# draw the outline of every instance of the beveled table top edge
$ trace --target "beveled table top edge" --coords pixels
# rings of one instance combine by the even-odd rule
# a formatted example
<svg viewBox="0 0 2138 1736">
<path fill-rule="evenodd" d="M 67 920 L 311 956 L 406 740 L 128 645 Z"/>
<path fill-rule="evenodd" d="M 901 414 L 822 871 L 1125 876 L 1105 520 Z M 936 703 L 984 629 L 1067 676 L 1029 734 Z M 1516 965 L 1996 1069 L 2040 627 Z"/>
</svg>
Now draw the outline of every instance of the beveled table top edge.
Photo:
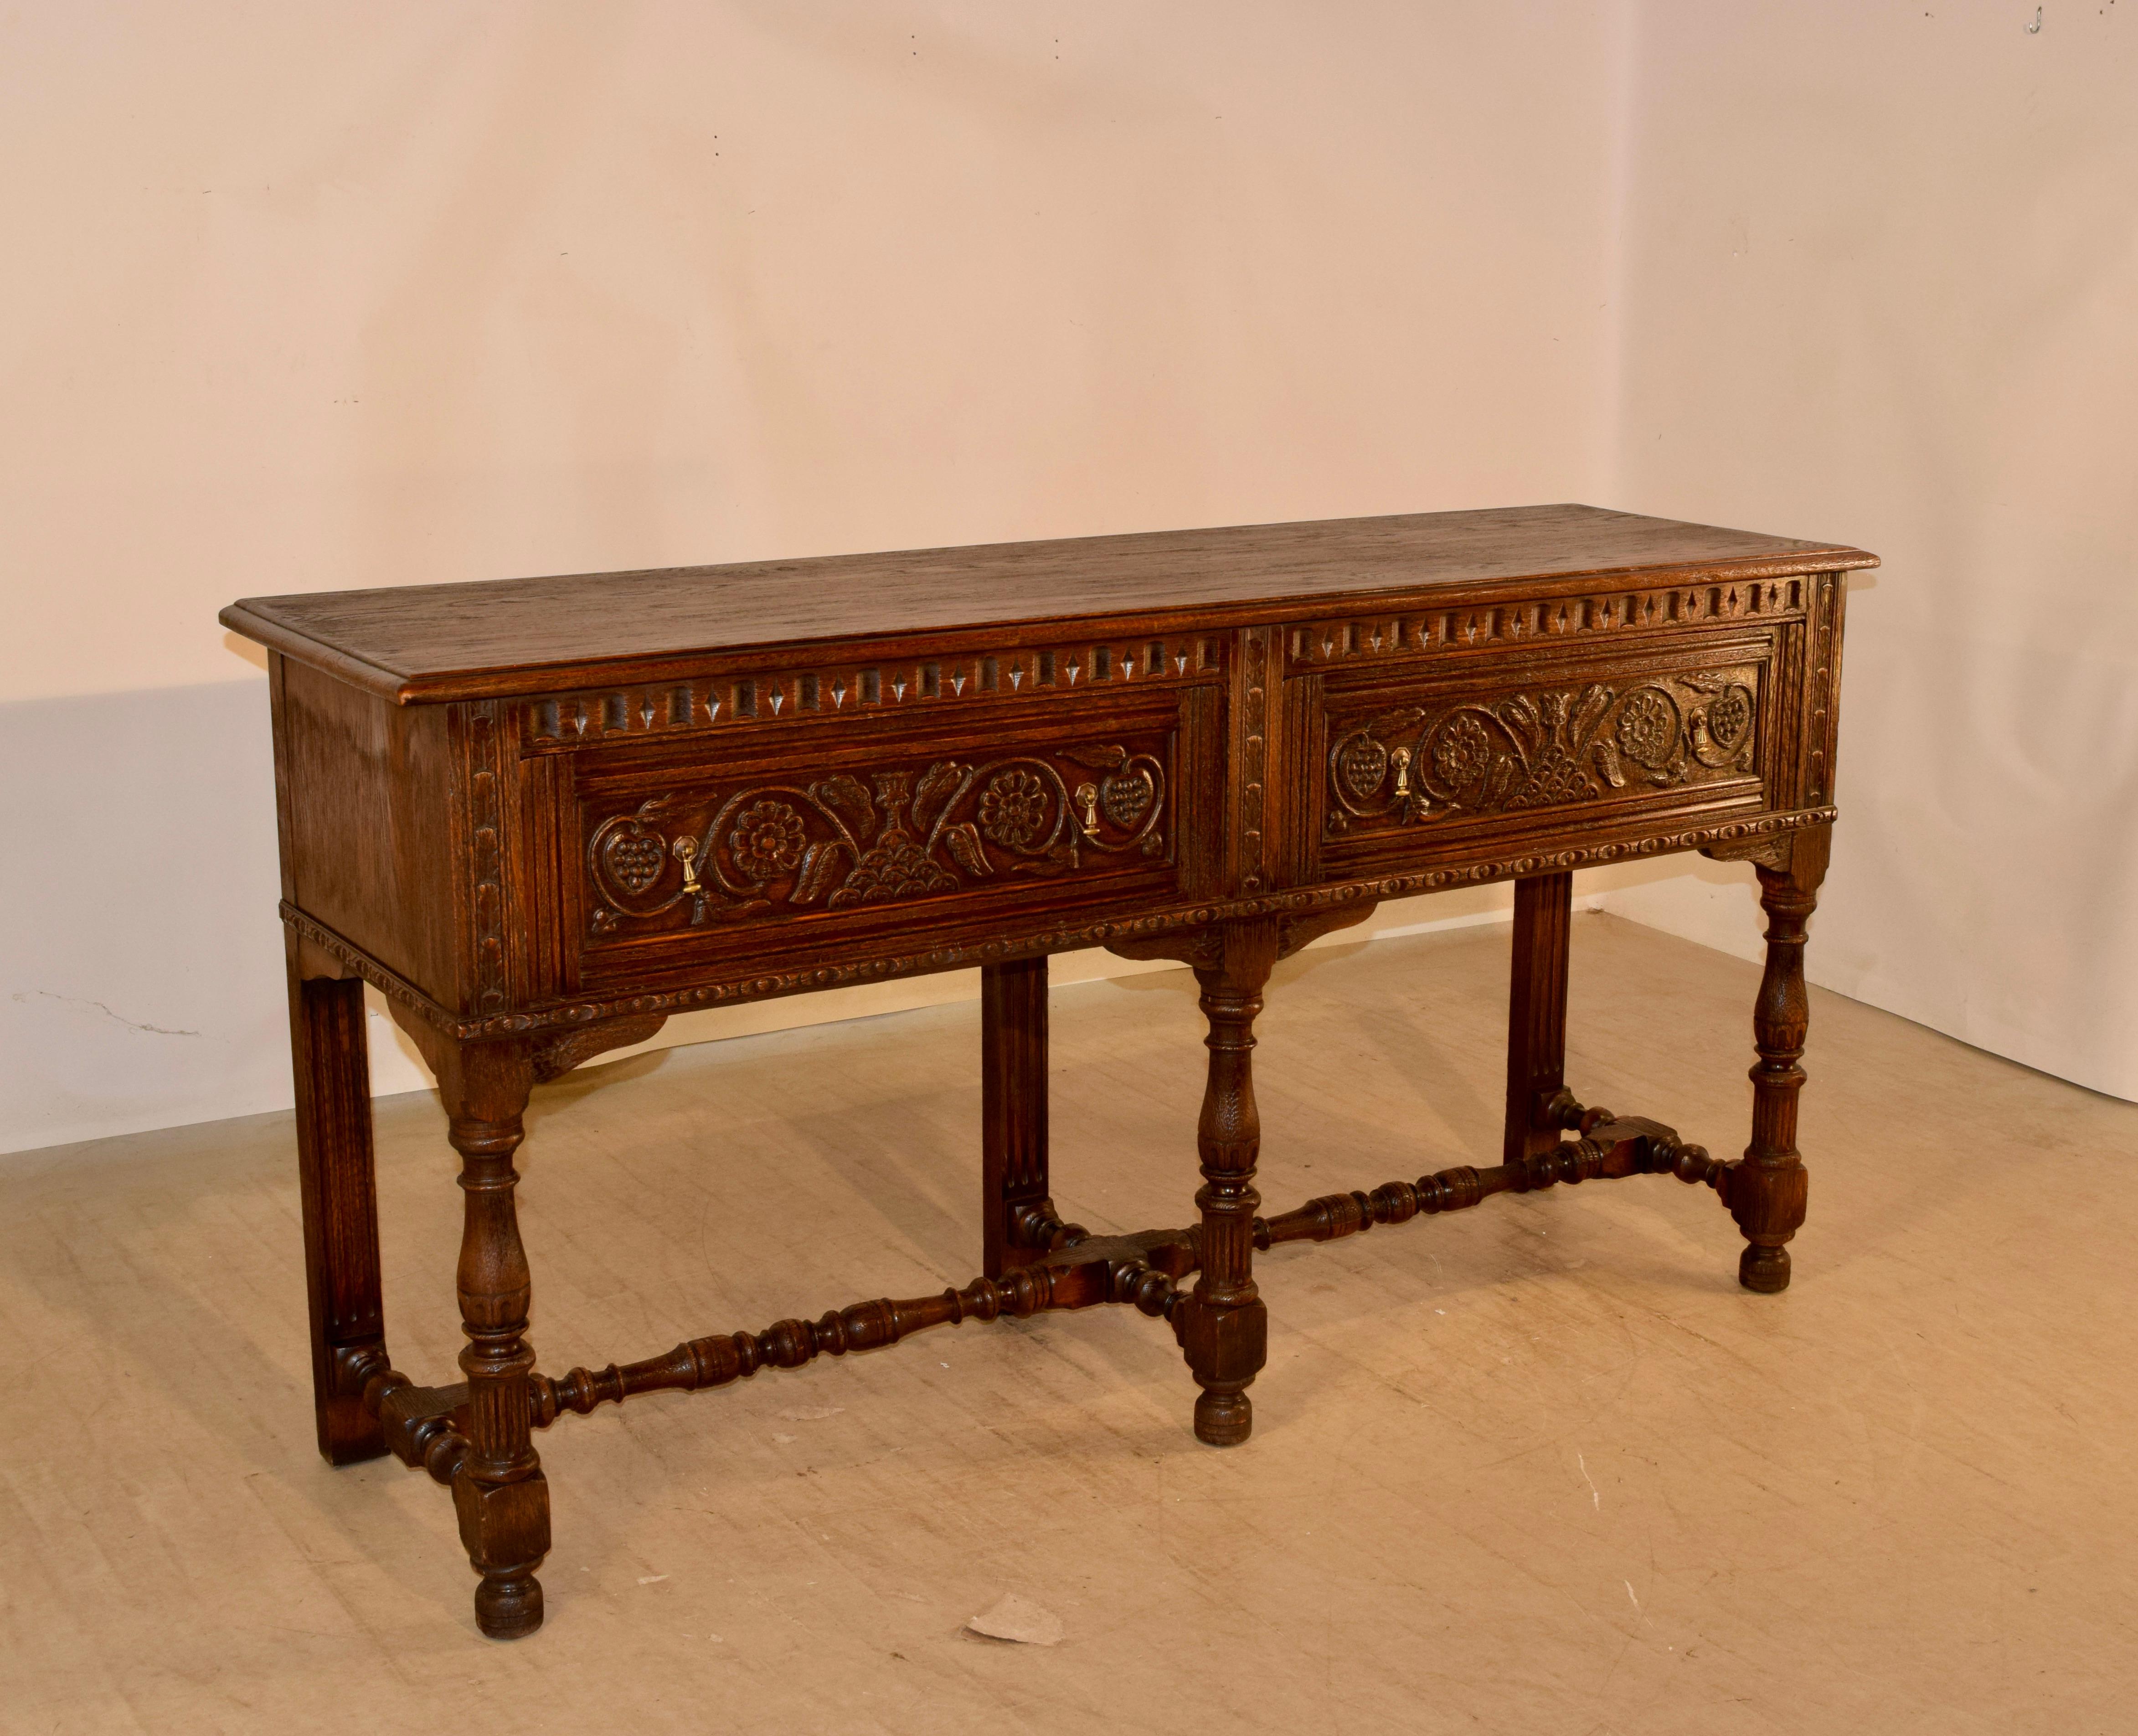
<svg viewBox="0 0 2138 1736">
<path fill-rule="evenodd" d="M 857 636 L 798 636 L 501 668 L 479 666 L 416 673 L 370 662 L 300 632 L 250 607 L 260 598 L 227 605 L 217 620 L 233 632 L 401 705 L 530 697 L 593 686 L 661 681 L 693 670 L 790 651 L 798 657 L 825 658 L 857 641 Z M 1460 608 L 1518 596 L 1541 601 L 1582 593 L 1602 581 L 1652 586 L 1786 578 L 1877 568 L 1879 557 L 1838 545 L 1794 561 L 1711 562 L 1663 568 L 1604 568 L 1540 578 L 1501 580 L 1444 590 L 1407 587 L 1278 599 L 1225 609 L 1228 627 L 1291 623 L 1377 609 Z M 1176 622 L 1210 610 L 1199 603 L 1169 610 L 977 621 L 867 638 L 873 646 L 901 640 L 915 644 L 953 633 L 1023 632 L 1052 625 L 1056 636 L 1107 638 L 1119 622 L 1164 631 L 1169 615 Z"/>
</svg>

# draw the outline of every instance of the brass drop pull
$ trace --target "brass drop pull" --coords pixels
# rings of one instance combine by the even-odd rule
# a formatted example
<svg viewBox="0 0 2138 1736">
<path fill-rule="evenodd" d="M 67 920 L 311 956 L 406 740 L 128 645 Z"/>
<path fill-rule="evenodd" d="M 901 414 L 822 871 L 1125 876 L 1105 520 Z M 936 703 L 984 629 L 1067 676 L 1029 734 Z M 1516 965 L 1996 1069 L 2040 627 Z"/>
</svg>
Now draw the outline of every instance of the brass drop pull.
<svg viewBox="0 0 2138 1736">
<path fill-rule="evenodd" d="M 1100 835 L 1097 814 L 1099 793 L 1095 785 L 1087 782 L 1079 785 L 1074 793 L 1076 802 L 1081 812 L 1079 822 L 1081 829 L 1087 838 L 1096 840 Z"/>
<path fill-rule="evenodd" d="M 702 895 L 703 889 L 696 875 L 695 862 L 698 848 L 696 840 L 687 836 L 676 838 L 671 847 L 673 854 L 683 866 L 683 891 L 694 896 Z"/>
<path fill-rule="evenodd" d="M 1412 751 L 1408 747 L 1398 746 L 1391 750 L 1389 758 L 1396 771 L 1395 795 L 1398 799 L 1410 795 L 1409 770 L 1412 760 Z"/>
</svg>

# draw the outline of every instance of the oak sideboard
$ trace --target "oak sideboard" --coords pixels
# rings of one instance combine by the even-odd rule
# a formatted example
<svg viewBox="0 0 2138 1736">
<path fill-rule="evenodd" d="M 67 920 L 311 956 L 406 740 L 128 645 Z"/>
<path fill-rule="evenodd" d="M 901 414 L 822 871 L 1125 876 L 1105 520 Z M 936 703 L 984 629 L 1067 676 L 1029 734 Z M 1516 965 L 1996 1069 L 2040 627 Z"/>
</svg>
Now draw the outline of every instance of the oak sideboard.
<svg viewBox="0 0 2138 1736">
<path fill-rule="evenodd" d="M 1781 1291 L 1807 1197 L 1794 1130 L 1807 1017 L 1801 951 L 1829 851 L 1845 579 L 1876 559 L 1856 549 L 1565 505 L 248 599 L 221 619 L 268 650 L 319 1447 L 337 1465 L 392 1452 L 452 1488 L 483 1633 L 511 1638 L 539 1626 L 550 1512 L 534 1432 L 635 1393 L 705 1387 L 893 1342 L 924 1327 L 1118 1303 L 1169 1329 L 1194 1379 L 1193 1431 L 1213 1446 L 1246 1441 L 1267 1322 L 1254 1253 L 1472 1206 L 1496 1192 L 1653 1173 L 1712 1188 L 1743 1231 L 1742 1284 Z M 544 1373 L 530 1340 L 531 1279 L 514 1207 L 522 1111 L 533 1088 L 691 1009 L 977 965 L 982 985 L 981 1275 L 963 1287 L 695 1339 L 639 1362 Z M 1261 1212 L 1252 1030 L 1273 963 L 1389 898 L 1504 879 L 1516 882 L 1505 1134 L 1496 1159 Z M 1753 865 L 1768 919 L 1749 1144 L 1721 1159 L 1659 1122 L 1584 1105 L 1563 1078 L 1572 870 L 1689 850 Z M 1208 1030 L 1195 1222 L 1134 1235 L 1091 1235 L 1057 1211 L 1047 1172 L 1047 958 L 1091 945 L 1192 966 Z M 428 1386 L 393 1366 L 383 1320 L 362 984 L 378 989 L 435 1071 L 462 1169 L 460 1380 Z"/>
</svg>

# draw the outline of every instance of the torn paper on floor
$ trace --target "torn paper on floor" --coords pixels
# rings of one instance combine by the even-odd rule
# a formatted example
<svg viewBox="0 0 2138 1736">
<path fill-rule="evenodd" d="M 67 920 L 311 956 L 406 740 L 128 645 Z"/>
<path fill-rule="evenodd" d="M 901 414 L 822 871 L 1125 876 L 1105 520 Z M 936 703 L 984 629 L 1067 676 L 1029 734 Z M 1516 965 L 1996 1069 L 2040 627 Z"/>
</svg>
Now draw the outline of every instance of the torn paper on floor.
<svg viewBox="0 0 2138 1736">
<path fill-rule="evenodd" d="M 1013 1593 L 1005 1595 L 989 1610 L 969 1618 L 965 1627 L 974 1633 L 1001 1640 L 1043 1646 L 1057 1646 L 1065 1636 L 1062 1618 L 1031 1601 Z"/>
</svg>

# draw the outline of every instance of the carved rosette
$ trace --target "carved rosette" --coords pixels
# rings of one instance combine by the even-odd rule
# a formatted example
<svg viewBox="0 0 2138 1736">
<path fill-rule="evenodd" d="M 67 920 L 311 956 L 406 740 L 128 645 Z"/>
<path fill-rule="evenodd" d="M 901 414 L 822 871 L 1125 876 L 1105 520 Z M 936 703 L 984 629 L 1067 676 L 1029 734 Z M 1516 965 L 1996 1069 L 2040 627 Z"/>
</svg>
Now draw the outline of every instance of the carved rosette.
<svg viewBox="0 0 2138 1736">
<path fill-rule="evenodd" d="M 1334 734 L 1328 754 L 1329 831 L 1334 834 L 1361 822 L 1414 822 L 1573 804 L 1621 792 L 1669 788 L 1755 771 L 1759 729 L 1759 669 L 1747 666 L 1687 675 L 1660 675 L 1621 688 L 1599 684 L 1445 705 L 1394 709 Z"/>
<path fill-rule="evenodd" d="M 867 782 L 843 773 L 804 785 L 752 783 L 728 793 L 664 794 L 603 821 L 588 838 L 586 856 L 596 934 L 615 934 L 627 921 L 652 919 L 687 901 L 692 925 L 774 910 L 837 909 L 925 897 L 990 880 L 1061 875 L 1109 858 L 1164 856 L 1165 768 L 1155 756 L 1109 744 L 1011 757 L 979 765 L 940 760 L 921 769 L 875 770 Z"/>
</svg>

